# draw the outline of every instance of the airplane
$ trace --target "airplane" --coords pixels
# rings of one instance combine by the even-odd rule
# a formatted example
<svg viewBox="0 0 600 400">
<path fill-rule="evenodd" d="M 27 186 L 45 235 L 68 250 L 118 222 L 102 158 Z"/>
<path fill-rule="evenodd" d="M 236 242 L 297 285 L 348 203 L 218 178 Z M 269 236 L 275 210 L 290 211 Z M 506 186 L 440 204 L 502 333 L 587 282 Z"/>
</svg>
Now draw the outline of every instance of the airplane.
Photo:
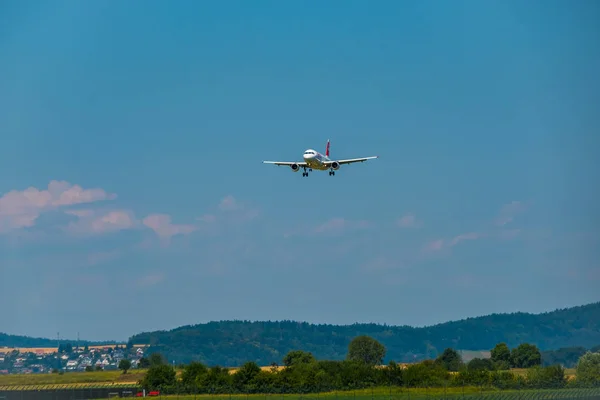
<svg viewBox="0 0 600 400">
<path fill-rule="evenodd" d="M 302 167 L 304 170 L 302 177 L 308 177 L 308 171 L 312 171 L 313 169 L 323 171 L 329 169 L 329 175 L 331 176 L 335 175 L 335 171 L 339 169 L 341 165 L 367 161 L 368 160 L 378 158 L 378 156 L 338 160 L 334 160 L 330 159 L 330 140 L 327 140 L 325 155 L 313 149 L 307 149 L 303 155 L 304 162 L 270 161 L 263 161 L 263 163 L 281 166 L 289 166 L 294 172 L 298 172 Z"/>
</svg>

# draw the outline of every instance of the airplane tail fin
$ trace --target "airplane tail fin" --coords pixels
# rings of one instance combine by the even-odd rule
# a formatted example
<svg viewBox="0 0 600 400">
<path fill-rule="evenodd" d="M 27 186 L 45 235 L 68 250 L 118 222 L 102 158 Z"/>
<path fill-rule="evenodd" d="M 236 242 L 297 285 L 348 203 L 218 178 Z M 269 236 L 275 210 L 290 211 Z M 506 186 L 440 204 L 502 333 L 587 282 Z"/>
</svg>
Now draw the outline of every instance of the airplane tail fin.
<svg viewBox="0 0 600 400">
<path fill-rule="evenodd" d="M 328 158 L 330 154 L 330 140 L 328 139 L 326 147 L 326 151 L 325 154 Z"/>
</svg>

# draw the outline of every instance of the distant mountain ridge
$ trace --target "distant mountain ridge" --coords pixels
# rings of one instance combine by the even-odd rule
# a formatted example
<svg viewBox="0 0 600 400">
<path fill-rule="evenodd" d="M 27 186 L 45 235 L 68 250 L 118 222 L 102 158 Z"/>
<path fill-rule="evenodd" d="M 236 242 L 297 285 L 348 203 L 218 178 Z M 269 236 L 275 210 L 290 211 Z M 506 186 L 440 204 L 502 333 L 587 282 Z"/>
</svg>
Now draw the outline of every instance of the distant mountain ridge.
<svg viewBox="0 0 600 400">
<path fill-rule="evenodd" d="M 442 323 L 426 327 L 394 326 L 375 324 L 334 325 L 289 321 L 223 321 L 184 326 L 168 331 L 145 332 L 130 337 L 131 342 L 150 345 L 149 352 L 159 351 L 170 360 L 177 362 L 201 361 L 209 365 L 238 366 L 247 361 L 254 361 L 262 365 L 281 362 L 289 350 L 303 350 L 312 352 L 317 359 L 339 360 L 345 357 L 349 342 L 358 335 L 370 335 L 384 344 L 387 349 L 386 361 L 409 362 L 435 357 L 447 347 L 463 350 L 491 350 L 498 342 L 505 342 L 512 348 L 524 342 L 535 344 L 543 351 L 576 346 L 590 348 L 600 344 L 600 302 L 536 314 L 521 312 L 489 315 Z"/>
<path fill-rule="evenodd" d="M 435 357 L 447 347 L 468 351 L 490 351 L 498 342 L 506 342 L 511 348 L 525 342 L 537 345 L 542 351 L 576 347 L 588 349 L 600 345 L 600 302 L 536 314 L 520 312 L 488 315 L 447 322 L 425 327 L 395 326 L 359 323 L 348 325 L 314 324 L 294 321 L 219 321 L 179 327 L 168 331 L 145 332 L 134 335 L 128 340 L 132 343 L 150 345 L 146 352 L 160 352 L 171 361 L 187 363 L 193 360 L 201 361 L 209 365 L 238 366 L 247 361 L 254 361 L 261 365 L 268 365 L 274 362 L 281 364 L 284 356 L 291 350 L 303 350 L 312 352 L 317 359 L 339 360 L 345 358 L 349 342 L 356 336 L 369 335 L 383 343 L 387 349 L 386 361 L 409 362 Z M 57 340 L 0 334 L 0 347 L 56 347 Z M 116 341 L 92 342 L 81 340 L 80 345 L 112 344 Z M 75 340 L 62 340 L 59 342 L 76 344 Z"/>
<path fill-rule="evenodd" d="M 16 335 L 11 335 L 4 333 L 0 333 L 0 348 L 4 347 L 13 348 L 49 348 L 56 347 L 60 344 L 65 344 L 67 343 L 76 344 L 78 340 L 66 339 L 59 339 L 38 338 Z M 91 346 L 95 345 L 114 344 L 120 343 L 115 341 L 111 341 L 95 342 L 83 340 L 79 340 L 79 344 L 83 346 L 87 345 Z"/>
</svg>

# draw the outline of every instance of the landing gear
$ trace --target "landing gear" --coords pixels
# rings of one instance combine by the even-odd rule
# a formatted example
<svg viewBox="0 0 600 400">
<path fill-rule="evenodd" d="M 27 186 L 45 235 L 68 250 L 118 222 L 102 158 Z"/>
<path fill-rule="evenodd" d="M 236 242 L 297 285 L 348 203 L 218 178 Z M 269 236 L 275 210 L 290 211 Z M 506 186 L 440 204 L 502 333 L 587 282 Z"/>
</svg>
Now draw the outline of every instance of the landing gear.
<svg viewBox="0 0 600 400">
<path fill-rule="evenodd" d="M 335 175 L 335 171 L 333 169 L 329 171 L 329 175 L 331 176 Z"/>
<path fill-rule="evenodd" d="M 306 167 L 302 167 L 304 168 L 304 171 L 302 175 L 304 177 L 308 177 L 307 167 L 306 169 Z M 311 171 L 312 171 L 312 169 L 308 169 Z"/>
</svg>

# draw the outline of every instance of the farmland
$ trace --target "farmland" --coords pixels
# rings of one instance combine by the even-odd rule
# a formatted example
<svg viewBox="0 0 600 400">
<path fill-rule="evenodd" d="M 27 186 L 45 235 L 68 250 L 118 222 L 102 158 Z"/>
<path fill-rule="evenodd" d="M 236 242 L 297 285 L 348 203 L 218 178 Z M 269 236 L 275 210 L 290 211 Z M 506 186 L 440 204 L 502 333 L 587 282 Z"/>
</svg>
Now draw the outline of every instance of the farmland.
<svg viewBox="0 0 600 400">
<path fill-rule="evenodd" d="M 377 387 L 368 389 L 337 391 L 330 391 L 308 394 L 203 394 L 196 393 L 188 394 L 169 394 L 161 392 L 161 398 L 171 398 L 181 400 L 197 400 L 203 398 L 213 400 L 312 400 L 320 399 L 325 400 L 394 400 L 473 399 L 506 400 L 519 400 L 525 398 L 529 400 L 566 400 L 575 399 L 600 400 L 600 388 L 584 389 L 545 389 L 523 390 L 501 390 L 475 387 L 455 388 L 411 388 L 389 387 Z M 138 389 L 130 386 L 105 385 L 94 389 L 83 386 L 72 387 L 67 390 L 59 387 L 46 387 L 43 392 L 35 392 L 30 390 L 2 392 L 7 400 L 15 399 L 26 400 L 43 398 L 54 399 L 71 399 L 73 395 L 90 396 L 89 398 L 105 398 L 108 393 L 116 394 L 122 397 L 134 395 Z M 97 393 L 104 393 L 100 397 Z"/>
<path fill-rule="evenodd" d="M 100 387 L 118 385 L 136 385 L 144 376 L 147 370 L 143 369 L 133 369 L 124 374 L 120 371 L 69 372 L 62 374 L 53 373 L 43 374 L 22 374 L 0 375 L 0 390 L 29 390 L 33 386 L 37 389 L 64 389 L 90 387 Z M 513 374 L 525 376 L 528 371 L 525 369 L 512 369 Z M 575 374 L 575 369 L 566 369 L 565 374 L 568 379 L 574 378 Z M 272 367 L 261 367 L 261 370 L 266 371 L 271 370 Z M 238 368 L 232 368 L 229 373 L 234 373 Z M 178 377 L 182 371 L 178 369 L 177 373 Z M 284 367 L 277 367 L 280 370 Z"/>
<path fill-rule="evenodd" d="M 19 387 L 25 389 L 29 386 L 60 386 L 60 388 L 68 388 L 78 386 L 96 386 L 99 384 L 107 385 L 120 384 L 136 384 L 145 375 L 145 370 L 133 370 L 124 375 L 121 371 L 72 372 L 61 374 L 56 373 L 38 374 L 13 374 L 0 376 L 0 390 L 8 390 L 8 388 Z"/>
</svg>

